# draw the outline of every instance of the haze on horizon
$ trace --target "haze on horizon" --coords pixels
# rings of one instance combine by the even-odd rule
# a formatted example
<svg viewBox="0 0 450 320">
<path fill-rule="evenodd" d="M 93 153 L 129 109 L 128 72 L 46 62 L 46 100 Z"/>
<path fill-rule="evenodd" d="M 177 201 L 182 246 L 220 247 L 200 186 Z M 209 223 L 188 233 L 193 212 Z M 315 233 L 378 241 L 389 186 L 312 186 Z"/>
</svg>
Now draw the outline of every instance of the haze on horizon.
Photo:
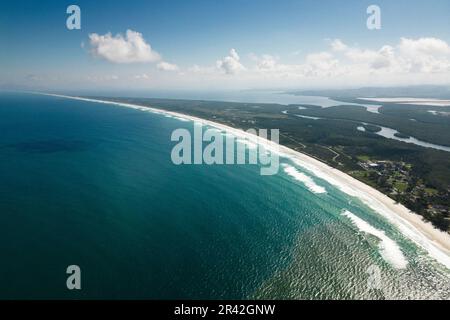
<svg viewBox="0 0 450 320">
<path fill-rule="evenodd" d="M 11 2 L 3 5 L 0 15 L 0 39 L 4 47 L 0 52 L 0 88 L 76 90 L 94 89 L 103 90 L 219 90 L 285 88 L 342 88 L 367 86 L 450 85 L 450 21 L 447 16 L 450 11 L 450 2 L 442 0 L 424 1 L 331 1 L 269 1 L 242 1 L 234 0 L 221 3 L 200 0 L 189 2 L 174 0 L 162 3 L 153 1 L 116 2 L 105 5 L 84 0 L 74 3 L 81 8 L 81 30 L 68 30 L 66 26 L 68 4 L 46 0 L 33 3 Z M 368 16 L 366 9 L 374 3 L 381 8 L 381 30 L 369 30 L 366 25 Z"/>
</svg>

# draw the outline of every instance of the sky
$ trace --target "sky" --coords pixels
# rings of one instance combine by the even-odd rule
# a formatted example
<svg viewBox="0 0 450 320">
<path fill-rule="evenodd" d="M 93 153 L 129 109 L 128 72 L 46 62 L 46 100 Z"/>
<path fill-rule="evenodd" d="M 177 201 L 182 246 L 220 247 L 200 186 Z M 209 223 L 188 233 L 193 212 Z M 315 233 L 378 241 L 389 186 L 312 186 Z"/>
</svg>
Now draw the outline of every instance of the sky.
<svg viewBox="0 0 450 320">
<path fill-rule="evenodd" d="M 135 90 L 212 90 L 344 88 L 367 86 L 384 86 L 430 84 L 450 84 L 450 0 L 345 0 L 229 0 L 103 1 L 57 1 L 53 0 L 25 1 L 2 1 L 0 15 L 0 88 L 17 88 L 55 90 L 82 90 L 86 89 Z M 66 22 L 70 15 L 66 11 L 71 4 L 80 7 L 81 29 L 68 30 Z M 380 10 L 381 29 L 369 29 L 366 22 L 373 14 L 366 11 L 370 5 L 376 5 Z"/>
</svg>

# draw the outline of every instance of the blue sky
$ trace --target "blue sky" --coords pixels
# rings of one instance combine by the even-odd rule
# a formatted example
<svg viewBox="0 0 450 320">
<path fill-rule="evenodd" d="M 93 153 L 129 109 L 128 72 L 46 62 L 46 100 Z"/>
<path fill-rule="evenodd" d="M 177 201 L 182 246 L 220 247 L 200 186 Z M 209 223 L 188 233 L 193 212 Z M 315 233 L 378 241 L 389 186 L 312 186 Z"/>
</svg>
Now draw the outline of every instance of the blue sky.
<svg viewBox="0 0 450 320">
<path fill-rule="evenodd" d="M 127 88 L 131 86 L 138 88 L 232 88 L 334 86 L 339 82 L 349 87 L 377 83 L 388 76 L 387 84 L 406 84 L 414 77 L 414 84 L 435 82 L 442 83 L 449 79 L 450 57 L 446 46 L 450 41 L 450 1 L 443 0 L 425 1 L 398 0 L 394 1 L 335 0 L 313 1 L 290 0 L 166 1 L 19 1 L 3 2 L 0 14 L 0 37 L 3 48 L 0 52 L 0 85 L 50 88 Z M 119 33 L 124 39 L 128 29 L 140 34 L 144 42 L 160 55 L 159 61 L 132 61 L 124 63 L 105 59 L 91 43 L 90 34 L 101 36 L 111 33 L 112 39 Z M 382 30 L 368 30 L 366 26 L 366 7 L 375 3 L 381 8 Z M 67 30 L 66 25 L 66 9 L 71 3 L 81 7 L 81 30 Z M 158 66 L 162 61 L 174 66 L 171 70 L 162 70 Z M 422 55 L 419 60 L 408 55 L 409 49 Z M 336 51 L 332 45 L 338 40 L 345 45 Z"/>
</svg>

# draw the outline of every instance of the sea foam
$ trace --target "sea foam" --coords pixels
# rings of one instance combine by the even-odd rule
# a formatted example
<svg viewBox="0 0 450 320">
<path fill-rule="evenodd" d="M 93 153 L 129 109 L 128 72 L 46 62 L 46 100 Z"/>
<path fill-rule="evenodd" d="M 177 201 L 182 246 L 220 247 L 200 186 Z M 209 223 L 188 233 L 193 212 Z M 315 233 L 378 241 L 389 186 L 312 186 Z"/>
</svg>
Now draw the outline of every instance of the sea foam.
<svg viewBox="0 0 450 320">
<path fill-rule="evenodd" d="M 373 235 L 380 240 L 379 247 L 379 251 L 384 260 L 390 264 L 397 269 L 403 269 L 407 267 L 408 263 L 399 246 L 396 242 L 387 236 L 384 231 L 375 228 L 365 221 L 355 215 L 349 211 L 346 211 L 341 214 L 350 219 L 355 226 L 362 232 Z"/>
<path fill-rule="evenodd" d="M 319 194 L 324 193 L 326 193 L 326 189 L 324 187 L 317 185 L 311 177 L 299 171 L 294 167 L 286 164 L 283 164 L 285 174 L 286 173 L 292 177 L 296 180 L 302 182 L 311 192 Z"/>
</svg>

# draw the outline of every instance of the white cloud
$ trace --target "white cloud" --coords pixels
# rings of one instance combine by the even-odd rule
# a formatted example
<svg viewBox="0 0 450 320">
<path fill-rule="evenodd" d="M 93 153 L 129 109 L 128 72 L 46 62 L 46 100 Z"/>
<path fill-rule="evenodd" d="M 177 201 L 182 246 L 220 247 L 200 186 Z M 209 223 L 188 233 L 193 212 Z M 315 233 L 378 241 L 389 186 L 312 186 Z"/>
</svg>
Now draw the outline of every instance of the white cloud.
<svg viewBox="0 0 450 320">
<path fill-rule="evenodd" d="M 231 49 L 228 55 L 218 60 L 216 64 L 205 65 L 199 64 L 191 67 L 182 68 L 159 58 L 155 67 L 160 70 L 167 71 L 179 71 L 165 73 L 159 72 L 146 81 L 135 82 L 145 84 L 152 83 L 171 86 L 207 88 L 222 88 L 302 86 L 349 86 L 382 85 L 437 84 L 447 83 L 450 78 L 450 47 L 448 43 L 442 40 L 434 38 L 401 38 L 395 43 L 387 43 L 378 47 L 364 47 L 356 45 L 351 45 L 340 39 L 330 40 L 327 47 L 321 51 L 307 51 L 305 46 L 300 55 L 294 56 L 288 52 L 286 57 L 268 54 L 247 54 L 245 65 L 235 49 Z M 141 74 L 136 79 L 148 79 Z M 123 41 L 129 42 L 129 37 L 123 39 Z M 103 80 L 114 80 L 111 78 Z"/>
<path fill-rule="evenodd" d="M 321 76 L 330 75 L 337 72 L 335 71 L 338 69 L 339 61 L 334 58 L 333 54 L 326 52 L 320 52 L 318 53 L 308 54 L 306 57 L 305 69 L 308 75 L 312 75 Z"/>
<path fill-rule="evenodd" d="M 219 69 L 223 71 L 227 74 L 235 74 L 245 70 L 245 67 L 241 64 L 239 55 L 235 49 L 231 49 L 229 54 L 230 55 L 225 57 L 221 60 L 218 60 L 216 64 Z"/>
<path fill-rule="evenodd" d="M 421 38 L 416 40 L 412 39 L 402 38 L 398 47 L 398 52 L 401 57 L 404 69 L 409 72 L 422 73 L 431 73 L 450 72 L 450 46 L 445 41 L 434 38 Z"/>
<path fill-rule="evenodd" d="M 398 47 L 403 53 L 416 54 L 443 55 L 450 55 L 450 47 L 445 41 L 435 38 L 420 38 L 416 40 L 406 38 L 402 38 Z"/>
<path fill-rule="evenodd" d="M 197 66 L 190 68 L 189 72 L 203 75 L 203 81 L 209 80 L 213 83 L 226 83 L 233 86 L 241 84 L 254 87 L 263 86 L 321 85 L 349 85 L 353 86 L 364 85 L 382 85 L 447 83 L 450 78 L 450 46 L 443 40 L 432 38 L 423 38 L 413 39 L 401 38 L 397 44 L 385 44 L 378 48 L 363 48 L 349 45 L 338 39 L 330 41 L 328 50 L 317 52 L 305 53 L 304 58 L 296 63 L 284 63 L 280 57 L 267 54 L 260 55 L 250 54 L 250 60 L 254 63 L 243 66 L 236 51 L 232 50 L 228 56 L 218 61 L 217 66 L 220 72 L 212 68 Z M 239 73 L 239 77 L 229 77 Z"/>
<path fill-rule="evenodd" d="M 105 82 L 116 81 L 120 79 L 121 78 L 117 75 L 89 75 L 86 77 L 88 81 L 95 82 Z"/>
<path fill-rule="evenodd" d="M 138 80 L 147 80 L 151 78 L 145 73 L 142 74 L 135 75 L 134 74 L 133 79 Z"/>
<path fill-rule="evenodd" d="M 337 52 L 346 50 L 347 48 L 347 47 L 340 39 L 336 39 L 331 42 L 331 47 L 333 51 L 337 51 Z"/>
<path fill-rule="evenodd" d="M 350 67 L 354 69 L 358 66 L 360 72 L 364 70 L 367 72 L 383 72 L 387 74 L 422 74 L 450 72 L 450 47 L 445 41 L 434 38 L 423 38 L 415 39 L 401 38 L 399 43 L 395 46 L 387 45 L 382 46 L 379 50 L 363 49 L 347 46 L 342 43 L 342 50 L 339 51 L 350 61 L 346 61 Z"/>
<path fill-rule="evenodd" d="M 159 63 L 158 62 L 157 67 L 158 69 L 164 71 L 175 71 L 179 70 L 179 67 L 175 64 L 173 64 L 163 61 Z"/>
<path fill-rule="evenodd" d="M 260 71 L 273 71 L 279 68 L 279 66 L 280 66 L 278 62 L 279 58 L 277 57 L 272 56 L 272 55 L 265 54 L 260 57 L 254 56 L 252 57 L 255 62 L 257 63 L 256 68 Z"/>
<path fill-rule="evenodd" d="M 91 51 L 94 55 L 114 63 L 127 63 L 150 62 L 155 62 L 161 59 L 160 55 L 155 51 L 151 47 L 143 38 L 142 34 L 128 29 L 125 36 L 119 34 L 113 37 L 110 32 L 104 35 L 100 35 L 93 33 L 89 35 Z"/>
<path fill-rule="evenodd" d="M 349 60 L 343 62 L 347 63 L 350 67 L 358 67 L 361 71 L 365 69 L 369 70 L 372 69 L 377 70 L 387 68 L 393 64 L 395 64 L 395 49 L 387 44 L 378 50 L 374 50 L 362 49 L 347 46 L 340 51 Z"/>
</svg>

